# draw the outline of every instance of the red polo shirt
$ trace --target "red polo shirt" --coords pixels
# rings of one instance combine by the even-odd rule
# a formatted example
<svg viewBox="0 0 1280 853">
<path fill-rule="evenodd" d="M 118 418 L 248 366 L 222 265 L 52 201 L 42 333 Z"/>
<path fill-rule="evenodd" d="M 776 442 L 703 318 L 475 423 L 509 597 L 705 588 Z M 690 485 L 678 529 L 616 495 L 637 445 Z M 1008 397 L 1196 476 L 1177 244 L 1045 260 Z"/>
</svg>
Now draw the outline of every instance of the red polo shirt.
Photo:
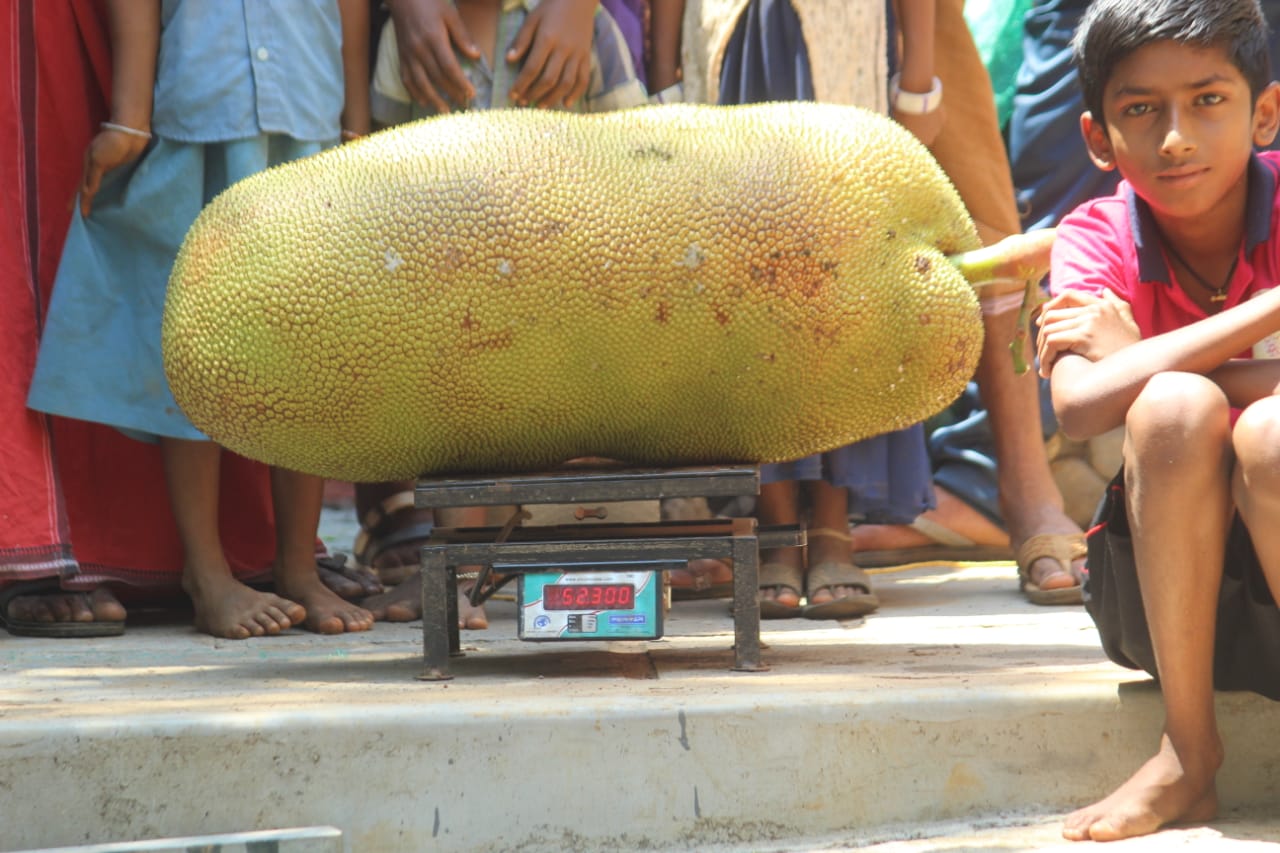
<svg viewBox="0 0 1280 853">
<path fill-rule="evenodd" d="M 1100 295 L 1107 288 L 1126 301 L 1144 338 L 1185 326 L 1208 316 L 1174 283 L 1152 212 L 1146 202 L 1137 197 L 1128 181 L 1123 181 L 1112 196 L 1087 201 L 1062 220 L 1056 231 L 1051 264 L 1051 292 L 1056 294 L 1070 288 Z M 1280 197 L 1276 194 L 1280 163 L 1280 152 L 1267 151 L 1252 156 L 1247 173 L 1248 189 L 1243 252 L 1228 288 L 1224 309 L 1241 303 L 1257 293 L 1275 286 L 1280 278 L 1280 240 L 1275 239 L 1280 222 Z"/>
</svg>

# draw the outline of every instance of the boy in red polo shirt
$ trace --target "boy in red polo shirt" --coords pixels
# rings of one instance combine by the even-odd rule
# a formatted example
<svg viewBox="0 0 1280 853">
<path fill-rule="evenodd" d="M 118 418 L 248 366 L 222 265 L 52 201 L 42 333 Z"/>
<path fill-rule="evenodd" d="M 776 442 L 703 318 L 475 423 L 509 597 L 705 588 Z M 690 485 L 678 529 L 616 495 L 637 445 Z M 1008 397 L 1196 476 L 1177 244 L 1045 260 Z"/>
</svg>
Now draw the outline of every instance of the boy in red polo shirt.
<svg viewBox="0 0 1280 853">
<path fill-rule="evenodd" d="M 1277 190 L 1280 155 L 1253 151 L 1273 141 L 1280 118 L 1280 87 L 1270 79 L 1266 22 L 1255 0 L 1095 0 L 1073 41 L 1087 108 L 1080 123 L 1092 160 L 1102 169 L 1118 169 L 1124 180 L 1115 196 L 1086 203 L 1060 223 L 1051 268 L 1054 295 L 1041 312 L 1039 353 L 1062 429 L 1075 438 L 1125 425 L 1124 466 L 1110 487 L 1089 540 L 1087 602 L 1109 658 L 1159 677 L 1167 717 L 1156 754 L 1110 796 L 1069 816 L 1063 834 L 1072 840 L 1107 840 L 1149 833 L 1172 821 L 1206 821 L 1217 812 L 1214 778 L 1224 755 L 1214 713 L 1213 689 L 1250 689 L 1280 700 L 1280 482 L 1280 361 L 1257 360 L 1280 329 L 1280 208 Z"/>
</svg>

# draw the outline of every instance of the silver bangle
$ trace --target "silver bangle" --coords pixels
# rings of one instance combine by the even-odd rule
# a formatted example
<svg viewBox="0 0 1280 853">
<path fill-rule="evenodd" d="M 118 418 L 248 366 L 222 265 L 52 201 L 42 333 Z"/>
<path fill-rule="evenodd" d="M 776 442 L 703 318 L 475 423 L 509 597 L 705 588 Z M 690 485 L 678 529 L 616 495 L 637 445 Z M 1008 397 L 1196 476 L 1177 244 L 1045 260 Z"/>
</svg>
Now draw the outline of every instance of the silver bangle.
<svg viewBox="0 0 1280 853">
<path fill-rule="evenodd" d="M 889 85 L 890 103 L 895 111 L 906 114 L 922 115 L 934 112 L 942 104 L 942 82 L 937 76 L 933 77 L 931 90 L 926 93 L 920 93 L 905 91 L 900 88 L 900 74 L 896 74 L 891 77 Z"/>
<path fill-rule="evenodd" d="M 102 129 L 120 132 L 128 135 L 149 140 L 153 137 L 150 132 L 141 130 L 124 125 L 107 121 L 104 121 L 99 124 Z"/>
</svg>

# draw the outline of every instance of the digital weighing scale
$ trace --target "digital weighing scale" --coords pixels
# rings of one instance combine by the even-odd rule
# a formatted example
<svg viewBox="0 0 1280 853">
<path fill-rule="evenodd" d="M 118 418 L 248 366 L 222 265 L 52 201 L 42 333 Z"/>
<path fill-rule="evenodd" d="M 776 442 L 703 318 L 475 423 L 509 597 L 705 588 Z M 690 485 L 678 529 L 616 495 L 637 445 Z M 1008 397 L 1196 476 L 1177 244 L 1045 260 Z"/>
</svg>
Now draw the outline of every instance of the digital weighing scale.
<svg viewBox="0 0 1280 853">
<path fill-rule="evenodd" d="M 520 526 L 524 513 L 517 512 L 503 528 L 443 528 L 435 530 L 422 550 L 422 586 L 425 680 L 451 679 L 449 657 L 461 654 L 457 614 L 457 567 L 481 565 L 469 598 L 477 606 L 510 581 L 516 581 L 519 639 L 547 642 L 570 640 L 651 640 L 663 637 L 665 604 L 663 573 L 701 558 L 730 559 L 734 566 L 734 670 L 767 670 L 760 660 L 758 585 L 759 549 L 803 546 L 805 533 L 796 525 L 757 529 L 755 519 L 743 518 L 690 521 Z M 759 471 L 753 466 L 672 469 L 570 468 L 556 472 L 495 478 L 419 479 L 415 489 L 416 507 L 443 507 L 601 503 L 681 497 L 739 497 L 759 494 Z M 588 510 L 579 515 L 598 516 L 597 510 Z"/>
</svg>

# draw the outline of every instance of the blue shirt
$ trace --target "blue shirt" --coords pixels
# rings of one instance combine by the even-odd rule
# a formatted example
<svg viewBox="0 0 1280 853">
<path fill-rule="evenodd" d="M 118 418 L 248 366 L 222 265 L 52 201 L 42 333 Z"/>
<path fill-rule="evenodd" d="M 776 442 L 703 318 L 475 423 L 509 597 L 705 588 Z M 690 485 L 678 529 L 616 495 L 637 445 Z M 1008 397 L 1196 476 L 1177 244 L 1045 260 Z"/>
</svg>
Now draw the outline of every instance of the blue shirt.
<svg viewBox="0 0 1280 853">
<path fill-rule="evenodd" d="M 256 136 L 263 133 L 282 134 L 303 141 L 329 141 L 338 138 L 344 98 L 344 80 L 341 53 L 341 23 L 336 0 L 162 0 L 160 40 L 151 130 L 158 136 L 187 143 L 211 143 Z"/>
</svg>

